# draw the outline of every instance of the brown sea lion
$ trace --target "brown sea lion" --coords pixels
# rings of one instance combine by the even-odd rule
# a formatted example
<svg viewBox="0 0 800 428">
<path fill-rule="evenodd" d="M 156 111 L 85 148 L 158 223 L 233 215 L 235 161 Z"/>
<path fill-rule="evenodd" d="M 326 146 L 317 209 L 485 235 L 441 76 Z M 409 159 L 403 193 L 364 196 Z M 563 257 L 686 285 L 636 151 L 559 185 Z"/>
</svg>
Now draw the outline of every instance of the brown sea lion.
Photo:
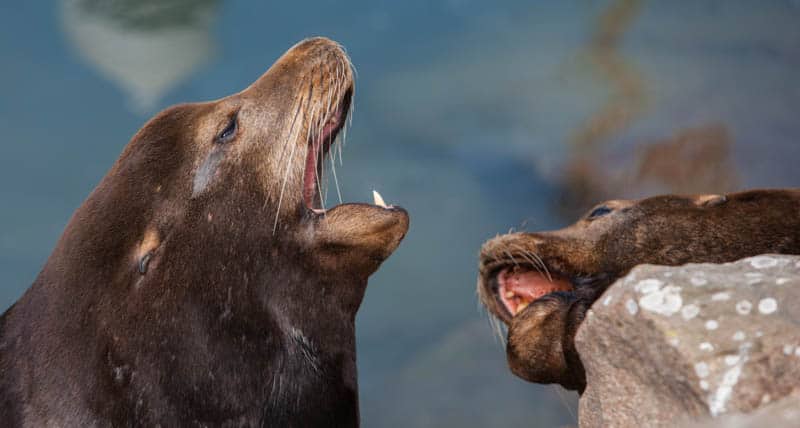
<svg viewBox="0 0 800 428">
<path fill-rule="evenodd" d="M 353 203 L 322 210 L 319 185 L 323 162 L 347 117 L 354 86 L 350 63 L 341 46 L 325 38 L 315 38 L 302 41 L 283 55 L 267 72 L 245 90 L 217 101 L 174 106 L 153 117 L 132 139 L 112 168 L 73 216 L 34 284 L 0 319 L 0 420 L 3 426 L 357 426 L 359 421 L 354 322 L 369 276 L 392 253 L 406 233 L 409 219 L 402 208 Z"/>
<path fill-rule="evenodd" d="M 571 226 L 556 231 L 506 234 L 487 241 L 482 247 L 479 266 L 478 293 L 487 309 L 508 326 L 507 357 L 511 371 L 521 378 L 537 383 L 558 383 L 566 388 L 581 391 L 585 388 L 585 373 L 573 342 L 574 336 L 588 309 L 614 281 L 638 264 L 679 265 L 692 262 L 724 263 L 763 253 L 800 254 L 800 189 L 787 190 L 755 190 L 725 195 L 659 196 L 638 200 L 614 200 L 600 204 Z"/>
</svg>

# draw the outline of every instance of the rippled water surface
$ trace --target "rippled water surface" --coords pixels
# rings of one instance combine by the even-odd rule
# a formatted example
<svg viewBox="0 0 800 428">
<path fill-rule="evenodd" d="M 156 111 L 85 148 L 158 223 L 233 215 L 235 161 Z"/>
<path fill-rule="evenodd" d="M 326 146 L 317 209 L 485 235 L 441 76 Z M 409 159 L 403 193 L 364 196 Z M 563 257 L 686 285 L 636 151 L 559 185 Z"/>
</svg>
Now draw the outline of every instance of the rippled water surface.
<svg viewBox="0 0 800 428">
<path fill-rule="evenodd" d="M 358 348 L 363 422 L 366 427 L 574 426 L 575 397 L 555 387 L 528 384 L 514 378 L 505 368 L 503 347 L 475 301 L 476 254 L 483 240 L 512 228 L 542 229 L 563 226 L 592 203 L 611 197 L 632 197 L 659 192 L 715 192 L 747 187 L 798 186 L 800 176 L 800 1 L 647 2 L 632 0 L 555 2 L 451 0 L 447 1 L 257 2 L 209 0 L 67 0 L 0 4 L 0 300 L 5 309 L 31 284 L 70 216 L 106 172 L 134 132 L 154 113 L 173 103 L 220 98 L 247 86 L 290 46 L 306 36 L 326 35 L 344 44 L 358 70 L 355 114 L 339 176 L 345 200 L 369 200 L 371 189 L 378 189 L 389 202 L 408 208 L 413 224 L 404 244 L 372 279 L 358 319 Z"/>
</svg>

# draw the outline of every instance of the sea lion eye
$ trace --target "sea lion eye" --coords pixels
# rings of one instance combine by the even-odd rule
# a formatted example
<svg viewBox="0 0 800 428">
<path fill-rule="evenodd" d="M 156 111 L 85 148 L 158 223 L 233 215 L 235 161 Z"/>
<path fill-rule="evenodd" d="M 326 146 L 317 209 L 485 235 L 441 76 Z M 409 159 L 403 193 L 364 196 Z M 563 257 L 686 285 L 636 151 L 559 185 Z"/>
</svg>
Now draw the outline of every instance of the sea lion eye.
<svg viewBox="0 0 800 428">
<path fill-rule="evenodd" d="M 227 125 L 219 134 L 215 139 L 215 143 L 222 144 L 226 143 L 232 140 L 235 136 L 238 127 L 238 123 L 237 119 L 238 115 L 238 111 L 236 114 L 232 115 Z"/>
<path fill-rule="evenodd" d="M 606 215 L 612 212 L 612 211 L 613 210 L 606 206 L 603 206 L 596 208 L 589 214 L 588 219 L 592 219 Z"/>
</svg>

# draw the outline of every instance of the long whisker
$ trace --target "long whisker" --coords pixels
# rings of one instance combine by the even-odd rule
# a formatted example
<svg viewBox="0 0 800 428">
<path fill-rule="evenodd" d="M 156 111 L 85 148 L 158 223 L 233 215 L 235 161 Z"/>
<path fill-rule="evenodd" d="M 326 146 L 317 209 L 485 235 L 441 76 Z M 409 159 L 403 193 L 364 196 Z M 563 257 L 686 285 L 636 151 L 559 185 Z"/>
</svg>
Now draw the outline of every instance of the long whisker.
<svg viewBox="0 0 800 428">
<path fill-rule="evenodd" d="M 551 282 L 553 281 L 551 274 L 547 266 L 541 258 L 541 257 L 536 254 L 537 253 L 529 252 L 530 256 L 534 257 L 539 263 L 545 271 L 546 274 Z"/>
<path fill-rule="evenodd" d="M 287 146 L 293 142 L 295 133 L 295 127 L 297 123 L 297 119 L 302 111 L 302 106 L 305 100 L 303 97 L 298 102 L 290 127 L 288 135 L 284 142 L 279 156 L 278 165 L 280 165 L 283 163 L 286 152 Z"/>
<path fill-rule="evenodd" d="M 519 265 L 515 258 L 513 256 L 508 250 L 504 249 L 503 250 L 503 251 L 512 263 L 517 267 L 519 267 Z"/>
<path fill-rule="evenodd" d="M 567 410 L 573 419 L 577 423 L 578 419 L 574 411 L 567 401 L 563 394 L 562 390 L 559 386 L 555 385 L 551 385 L 553 389 L 559 397 L 562 404 Z"/>
<path fill-rule="evenodd" d="M 540 256 L 533 252 L 523 249 L 522 251 L 529 257 L 535 260 L 538 265 L 542 269 L 536 268 L 541 274 L 543 269 L 546 276 L 551 283 L 553 281 L 552 276 L 547 266 L 543 261 Z"/>
<path fill-rule="evenodd" d="M 336 171 L 335 158 L 334 153 L 330 153 L 329 157 L 331 165 L 332 176 L 333 176 L 336 189 L 339 202 L 341 205 L 343 202 L 340 187 L 337 176 Z M 337 136 L 337 140 L 333 143 L 336 144 L 340 137 Z M 342 144 L 340 142 L 338 144 Z"/>
<path fill-rule="evenodd" d="M 546 265 L 538 255 L 533 252 L 521 247 L 521 246 L 514 244 L 508 244 L 517 249 L 521 256 L 527 259 L 537 271 L 541 274 L 546 274 L 548 278 L 552 283 L 552 277 Z"/>
<path fill-rule="evenodd" d="M 292 144 L 292 149 L 286 166 L 279 199 L 276 211 L 275 219 L 273 227 L 273 235 L 276 233 L 278 222 L 280 215 L 280 210 L 286 186 L 288 180 L 289 172 L 293 163 L 292 161 L 297 144 Z"/>
<path fill-rule="evenodd" d="M 286 144 L 290 144 L 292 147 L 291 152 L 286 161 L 285 170 L 278 202 L 276 210 L 275 219 L 273 227 L 273 235 L 276 233 L 279 220 L 283 197 L 285 193 L 286 185 L 288 181 L 289 172 L 292 168 L 294 155 L 297 145 L 294 141 L 293 132 L 287 140 Z M 306 112 L 308 107 L 311 102 L 314 87 L 313 82 L 309 84 L 309 91 L 308 96 L 306 99 Z M 298 114 L 300 110 L 299 107 L 303 103 L 298 103 Z M 291 129 L 295 129 L 293 125 Z M 307 137 L 305 141 L 309 141 Z"/>
<path fill-rule="evenodd" d="M 310 141 L 309 151 L 314 149 L 315 153 L 309 155 L 315 156 L 315 167 L 316 167 L 318 147 L 320 134 L 319 126 L 318 122 L 320 121 L 319 114 L 322 107 L 320 101 L 314 104 L 310 118 L 307 133 L 307 141 Z M 319 192 L 319 178 L 315 171 L 315 176 L 317 183 L 317 189 Z"/>
<path fill-rule="evenodd" d="M 319 151 L 313 154 L 316 158 L 315 162 L 315 166 L 319 163 L 320 170 L 320 174 L 315 174 L 317 188 L 320 199 L 321 208 L 325 213 L 325 198 L 323 194 L 321 183 L 321 177 L 324 173 L 324 159 L 319 159 Z M 322 150 L 324 143 L 323 141 L 319 141 L 322 136 L 322 129 L 319 129 L 317 133 L 317 138 L 319 146 L 319 149 L 316 149 L 317 146 L 315 144 L 315 150 Z M 322 124 L 323 129 L 325 120 L 323 115 Z"/>
<path fill-rule="evenodd" d="M 489 321 L 495 336 L 499 339 L 500 343 L 504 346 L 506 345 L 506 338 L 503 330 L 503 324 L 493 315 L 489 314 Z"/>
<path fill-rule="evenodd" d="M 527 250 L 523 248 L 520 248 L 521 251 L 529 257 L 535 260 L 535 264 L 541 267 L 541 269 L 537 268 L 538 273 L 542 273 L 542 268 L 549 279 L 552 283 L 552 277 L 547 266 L 538 254 L 534 252 Z"/>
</svg>

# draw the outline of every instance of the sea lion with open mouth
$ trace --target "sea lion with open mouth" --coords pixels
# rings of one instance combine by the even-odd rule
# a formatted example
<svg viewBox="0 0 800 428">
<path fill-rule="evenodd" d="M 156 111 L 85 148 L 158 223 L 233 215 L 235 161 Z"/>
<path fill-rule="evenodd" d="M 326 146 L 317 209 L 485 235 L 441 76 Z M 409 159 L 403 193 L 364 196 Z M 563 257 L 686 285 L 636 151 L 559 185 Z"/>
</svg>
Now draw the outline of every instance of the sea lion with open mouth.
<svg viewBox="0 0 800 428">
<path fill-rule="evenodd" d="M 516 233 L 499 236 L 484 243 L 480 254 L 478 288 L 480 299 L 490 312 L 508 326 L 507 357 L 510 370 L 521 378 L 537 383 L 558 383 L 567 388 L 582 392 L 585 387 L 585 372 L 572 340 L 587 310 L 613 282 L 638 264 L 681 265 L 687 263 L 721 263 L 765 253 L 800 254 L 800 190 L 756 190 L 725 195 L 657 196 L 645 199 L 608 201 L 597 206 L 575 223 L 561 230 L 533 233 Z"/>
<path fill-rule="evenodd" d="M 0 318 L 0 418 L 5 426 L 357 426 L 359 421 L 354 322 L 369 277 L 397 247 L 407 231 L 409 219 L 403 208 L 388 206 L 376 195 L 376 205 L 352 203 L 323 210 L 320 185 L 324 163 L 347 119 L 354 88 L 350 60 L 339 45 L 325 38 L 312 38 L 291 47 L 262 77 L 243 91 L 213 102 L 178 105 L 163 111 L 143 126 L 102 181 L 75 213 L 31 289 Z"/>
</svg>

